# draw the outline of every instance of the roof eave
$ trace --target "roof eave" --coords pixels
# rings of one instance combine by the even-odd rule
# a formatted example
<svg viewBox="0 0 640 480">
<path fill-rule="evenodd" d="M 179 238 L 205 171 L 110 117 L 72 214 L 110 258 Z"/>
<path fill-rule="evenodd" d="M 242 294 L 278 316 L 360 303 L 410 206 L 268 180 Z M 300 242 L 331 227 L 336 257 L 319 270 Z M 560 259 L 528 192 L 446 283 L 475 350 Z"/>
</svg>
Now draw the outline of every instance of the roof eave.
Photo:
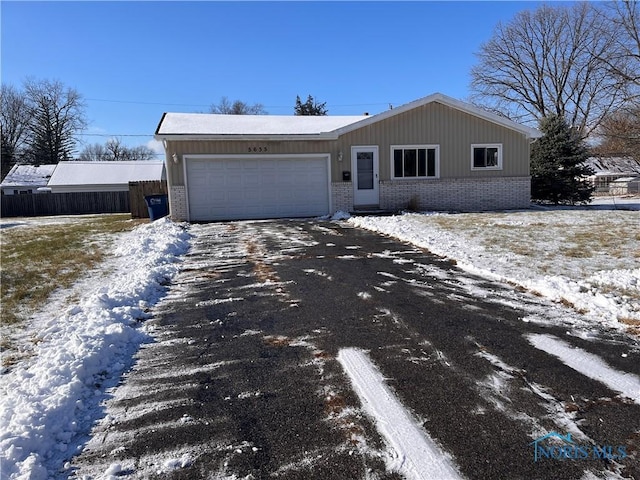
<svg viewBox="0 0 640 480">
<path fill-rule="evenodd" d="M 240 141 L 271 141 L 294 140 L 302 141 L 309 140 L 337 140 L 339 135 L 335 131 L 319 134 L 273 134 L 269 135 L 239 134 L 168 134 L 156 133 L 155 140 L 178 141 L 202 141 L 217 140 Z"/>
</svg>

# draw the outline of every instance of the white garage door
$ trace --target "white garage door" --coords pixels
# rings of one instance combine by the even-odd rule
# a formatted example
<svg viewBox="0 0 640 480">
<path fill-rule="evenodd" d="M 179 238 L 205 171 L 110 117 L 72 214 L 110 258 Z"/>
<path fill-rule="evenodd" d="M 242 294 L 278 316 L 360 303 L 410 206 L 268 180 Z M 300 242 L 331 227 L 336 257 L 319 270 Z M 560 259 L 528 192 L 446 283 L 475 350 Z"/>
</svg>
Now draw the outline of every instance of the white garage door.
<svg viewBox="0 0 640 480">
<path fill-rule="evenodd" d="M 329 214 L 329 192 L 328 161 L 326 156 L 302 157 L 262 157 L 189 158 L 186 162 L 188 197 L 190 221 L 199 221 L 239 219 L 255 219 L 312 216 Z"/>
</svg>

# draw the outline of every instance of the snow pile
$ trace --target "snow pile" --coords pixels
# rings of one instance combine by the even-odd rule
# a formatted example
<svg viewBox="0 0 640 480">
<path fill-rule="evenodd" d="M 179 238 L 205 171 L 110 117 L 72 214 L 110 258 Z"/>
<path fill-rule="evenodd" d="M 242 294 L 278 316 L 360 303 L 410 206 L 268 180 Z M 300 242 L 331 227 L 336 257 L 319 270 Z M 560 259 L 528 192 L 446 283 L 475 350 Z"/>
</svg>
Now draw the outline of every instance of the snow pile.
<svg viewBox="0 0 640 480">
<path fill-rule="evenodd" d="M 333 221 L 346 220 L 352 217 L 351 216 L 350 214 L 344 211 L 337 211 L 331 216 L 331 220 Z"/>
<path fill-rule="evenodd" d="M 560 248 L 552 243 L 561 242 L 563 228 L 568 227 L 560 221 L 556 227 L 550 221 L 548 225 L 550 239 L 528 234 L 526 229 L 529 222 L 542 221 L 527 212 L 518 212 L 501 223 L 522 221 L 521 229 L 515 242 L 518 248 L 526 248 L 532 252 L 539 252 L 539 256 L 523 256 L 491 243 L 491 231 L 465 233 L 447 230 L 428 220 L 435 214 L 409 214 L 386 217 L 353 217 L 348 221 L 353 225 L 386 234 L 426 249 L 437 255 L 455 260 L 458 267 L 468 272 L 494 280 L 518 285 L 552 300 L 572 307 L 577 311 L 587 315 L 593 320 L 617 328 L 621 326 L 620 319 L 640 319 L 640 268 L 621 268 L 619 258 L 615 267 L 605 265 L 597 266 L 597 271 L 593 271 L 595 263 L 590 257 L 578 258 L 563 256 Z M 554 275 L 545 274 L 542 263 L 548 261 L 553 260 Z M 637 265 L 631 251 L 626 267 Z"/>
<path fill-rule="evenodd" d="M 30 364 L 19 366 L 2 379 L 3 395 L 0 401 L 0 460 L 2 464 L 2 478 L 39 480 L 55 476 L 65 461 L 75 454 L 89 433 L 94 421 L 101 415 L 100 403 L 104 398 L 106 388 L 116 385 L 123 371 L 131 364 L 133 355 L 147 336 L 139 327 L 140 321 L 148 317 L 148 309 L 163 296 L 167 282 L 178 270 L 178 257 L 188 250 L 190 234 L 183 228 L 166 218 L 137 228 L 120 236 L 112 257 L 103 267 L 109 269 L 109 275 L 94 282 L 79 301 L 58 316 L 44 320 L 34 332 L 39 341 Z"/>
</svg>

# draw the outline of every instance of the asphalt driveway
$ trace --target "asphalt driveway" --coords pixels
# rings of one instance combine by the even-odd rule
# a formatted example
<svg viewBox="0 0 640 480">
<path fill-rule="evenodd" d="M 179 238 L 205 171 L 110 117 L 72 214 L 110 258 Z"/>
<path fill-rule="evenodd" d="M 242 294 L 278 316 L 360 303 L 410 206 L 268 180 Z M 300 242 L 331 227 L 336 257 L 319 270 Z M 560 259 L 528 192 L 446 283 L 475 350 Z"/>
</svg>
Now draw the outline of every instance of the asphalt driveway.
<svg viewBox="0 0 640 480">
<path fill-rule="evenodd" d="M 342 223 L 316 221 L 266 221 L 195 225 L 193 247 L 167 298 L 158 306 L 151 324 L 156 341 L 143 346 L 134 367 L 108 404 L 108 416 L 96 429 L 84 452 L 72 462 L 76 478 L 109 474 L 124 478 L 183 478 L 390 479 L 402 477 L 386 468 L 394 454 L 380 435 L 375 423 L 365 412 L 337 358 L 340 348 L 355 347 L 366 351 L 396 395 L 420 426 L 453 460 L 463 477 L 483 479 L 583 478 L 585 470 L 640 479 L 640 406 L 590 377 L 576 372 L 557 358 L 533 346 L 529 335 L 546 334 L 601 357 L 613 369 L 640 375 L 640 349 L 634 340 L 608 331 L 585 338 L 566 334 L 568 329 L 528 319 L 557 313 L 558 307 L 504 285 L 492 283 L 460 271 L 455 265 L 420 249 Z M 552 431 L 571 434 L 583 444 L 624 447 L 625 458 L 534 458 L 535 438 Z"/>
</svg>

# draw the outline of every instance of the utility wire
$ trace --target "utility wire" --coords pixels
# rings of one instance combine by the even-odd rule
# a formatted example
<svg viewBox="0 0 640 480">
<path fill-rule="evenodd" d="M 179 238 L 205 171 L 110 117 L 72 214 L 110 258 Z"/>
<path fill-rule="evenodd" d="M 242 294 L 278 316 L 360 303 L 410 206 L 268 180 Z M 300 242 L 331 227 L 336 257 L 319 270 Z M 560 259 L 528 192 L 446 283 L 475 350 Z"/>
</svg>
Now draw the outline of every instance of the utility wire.
<svg viewBox="0 0 640 480">
<path fill-rule="evenodd" d="M 91 101 L 114 103 L 129 104 L 150 105 L 173 106 L 204 107 L 209 108 L 212 104 L 205 105 L 201 104 L 174 103 L 154 102 L 149 102 L 126 100 L 109 99 L 89 98 L 85 99 Z M 110 134 L 88 133 L 77 133 L 76 136 L 109 137 L 154 137 L 154 134 Z M 365 103 L 351 104 L 329 105 L 330 108 L 343 107 L 352 107 L 383 106 L 391 107 L 392 103 L 387 102 L 383 103 Z M 263 108 L 270 108 L 274 109 L 281 108 L 291 108 L 291 105 L 281 106 L 270 105 Z"/>
<path fill-rule="evenodd" d="M 154 137 L 154 134 L 109 134 L 89 133 L 77 133 L 74 135 L 81 136 L 88 136 L 109 137 Z"/>
<path fill-rule="evenodd" d="M 137 104 L 144 105 L 175 106 L 198 107 L 208 108 L 215 104 L 214 102 L 207 104 L 170 103 L 164 102 L 148 102 L 128 100 L 105 99 L 91 98 L 85 98 L 89 101 L 94 101 L 112 103 Z M 387 106 L 393 104 L 399 104 L 392 102 L 383 102 L 381 103 L 369 103 L 347 104 L 330 104 L 327 106 L 333 108 L 340 107 L 351 107 L 374 106 Z M 293 105 L 264 105 L 263 108 L 293 108 Z"/>
</svg>

